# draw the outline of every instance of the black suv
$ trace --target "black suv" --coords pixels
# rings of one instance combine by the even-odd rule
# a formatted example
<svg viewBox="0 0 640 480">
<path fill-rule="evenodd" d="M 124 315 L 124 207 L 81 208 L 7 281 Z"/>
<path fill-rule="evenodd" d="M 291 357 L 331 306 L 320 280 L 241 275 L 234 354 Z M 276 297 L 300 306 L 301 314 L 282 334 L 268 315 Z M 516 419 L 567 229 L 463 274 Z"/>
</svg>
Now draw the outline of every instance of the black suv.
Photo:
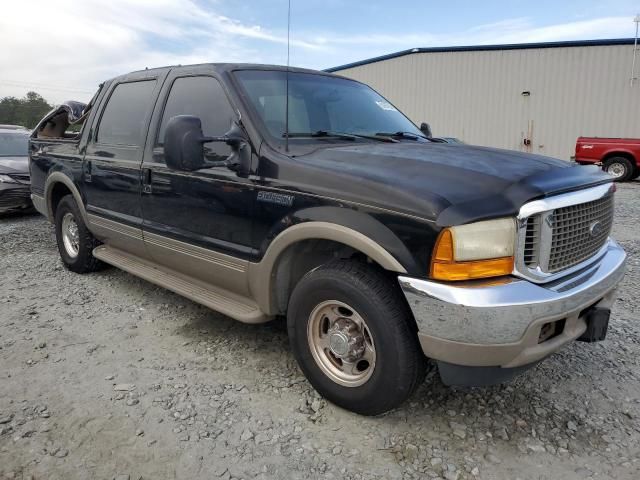
<svg viewBox="0 0 640 480">
<path fill-rule="evenodd" d="M 308 70 L 259 65 L 207 64 L 138 71 L 105 82 L 88 105 L 57 109 L 42 120 L 30 138 L 32 197 L 37 209 L 54 223 L 61 259 L 70 270 L 80 273 L 95 271 L 104 261 L 246 323 L 259 323 L 286 314 L 293 353 L 313 387 L 336 404 L 366 415 L 382 413 L 404 401 L 422 380 L 427 358 L 435 360 L 445 384 L 480 385 L 503 381 L 575 339 L 592 341 L 604 339 L 615 288 L 624 273 L 625 253 L 610 237 L 614 187 L 608 174 L 548 158 L 509 151 L 433 142 L 386 99 L 364 84 L 340 76 Z M 83 125 L 79 133 L 67 132 L 68 124 Z"/>
</svg>

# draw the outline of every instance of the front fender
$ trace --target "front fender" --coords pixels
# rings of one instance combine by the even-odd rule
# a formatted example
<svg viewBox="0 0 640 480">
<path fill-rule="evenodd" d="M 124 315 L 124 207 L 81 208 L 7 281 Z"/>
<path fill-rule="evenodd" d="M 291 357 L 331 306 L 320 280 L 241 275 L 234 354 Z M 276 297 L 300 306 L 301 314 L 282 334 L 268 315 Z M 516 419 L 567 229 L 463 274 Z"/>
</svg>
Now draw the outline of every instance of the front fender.
<svg viewBox="0 0 640 480">
<path fill-rule="evenodd" d="M 313 238 L 332 240 L 342 243 L 352 241 L 364 248 L 366 243 L 371 245 L 369 252 L 362 251 L 373 259 L 379 258 L 378 263 L 386 269 L 399 272 L 413 271 L 416 267 L 415 258 L 399 237 L 390 229 L 379 220 L 365 212 L 335 206 L 320 206 L 301 209 L 283 219 L 274 226 L 259 249 L 263 259 L 271 249 L 275 239 L 295 226 L 312 222 L 324 224 L 328 226 L 345 227 L 341 229 L 334 228 L 327 230 L 329 236 L 300 238 L 302 239 Z M 322 235 L 322 228 L 313 229 L 314 234 Z M 367 238 L 366 242 L 360 242 L 355 234 Z M 303 230 L 311 235 L 312 229 L 307 227 Z M 344 229 L 349 229 L 349 233 Z"/>
<path fill-rule="evenodd" d="M 365 213 L 338 207 L 328 207 L 324 206 L 304 209 L 282 219 L 272 230 L 261 247 L 261 262 L 249 264 L 249 287 L 258 304 L 266 313 L 271 314 L 276 310 L 271 293 L 273 289 L 273 273 L 281 254 L 290 246 L 302 241 L 315 239 L 330 240 L 349 246 L 366 255 L 386 270 L 401 273 L 411 272 L 415 267 L 415 260 L 408 249 L 397 235 L 378 220 Z"/>
</svg>

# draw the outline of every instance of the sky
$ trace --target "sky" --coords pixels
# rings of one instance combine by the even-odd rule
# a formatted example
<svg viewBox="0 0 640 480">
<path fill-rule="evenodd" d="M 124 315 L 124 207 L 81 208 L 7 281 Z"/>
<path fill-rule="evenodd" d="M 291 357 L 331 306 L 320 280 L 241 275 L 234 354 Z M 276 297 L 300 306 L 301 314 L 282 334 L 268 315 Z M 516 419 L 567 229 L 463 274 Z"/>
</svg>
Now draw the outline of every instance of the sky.
<svg viewBox="0 0 640 480">
<path fill-rule="evenodd" d="M 0 96 L 22 96 L 29 90 L 37 91 L 53 104 L 71 99 L 88 101 L 101 81 L 130 71 L 167 65 L 209 62 L 241 62 L 287 64 L 287 0 L 74 0 L 10 0 L 3 3 L 0 19 Z M 291 0 L 290 60 L 292 66 L 322 69 L 415 47 L 516 43 L 633 37 L 635 32 L 634 16 L 640 12 L 640 0 L 584 0 L 436 1 Z"/>
</svg>

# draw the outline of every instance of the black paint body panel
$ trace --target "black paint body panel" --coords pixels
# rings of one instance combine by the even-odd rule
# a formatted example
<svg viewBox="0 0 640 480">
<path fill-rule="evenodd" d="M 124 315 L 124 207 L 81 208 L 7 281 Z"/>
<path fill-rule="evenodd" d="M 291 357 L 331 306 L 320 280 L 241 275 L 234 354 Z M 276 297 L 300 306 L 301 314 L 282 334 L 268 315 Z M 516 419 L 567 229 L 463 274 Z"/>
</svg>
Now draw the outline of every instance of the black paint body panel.
<svg viewBox="0 0 640 480">
<path fill-rule="evenodd" d="M 577 167 L 559 160 L 517 152 L 478 147 L 407 140 L 392 144 L 360 139 L 349 142 L 338 139 L 292 139 L 287 153 L 281 144 L 270 144 L 262 132 L 233 77 L 233 71 L 239 69 L 279 69 L 283 67 L 222 64 L 158 69 L 132 73 L 105 83 L 78 141 L 31 139 L 32 148 L 47 145 L 49 153 L 31 158 L 32 190 L 42 196 L 47 175 L 54 171 L 62 171 L 71 178 L 80 191 L 89 211 L 159 234 L 253 261 L 259 261 L 275 237 L 290 226 L 309 221 L 329 222 L 351 228 L 371 238 L 394 256 L 412 276 L 427 276 L 431 249 L 442 227 L 486 219 L 515 215 L 523 203 L 546 196 L 612 181 L 596 168 Z M 241 178 L 225 167 L 214 167 L 194 172 L 172 172 L 159 160 L 154 141 L 168 89 L 165 79 L 178 75 L 210 75 L 220 80 L 232 106 L 239 114 L 253 153 L 252 171 L 248 178 Z M 157 77 L 157 100 L 148 124 L 147 143 L 135 151 L 117 150 L 93 144 L 91 136 L 104 105 L 105 92 L 121 81 Z M 149 175 L 151 193 L 145 192 L 144 175 Z"/>
</svg>

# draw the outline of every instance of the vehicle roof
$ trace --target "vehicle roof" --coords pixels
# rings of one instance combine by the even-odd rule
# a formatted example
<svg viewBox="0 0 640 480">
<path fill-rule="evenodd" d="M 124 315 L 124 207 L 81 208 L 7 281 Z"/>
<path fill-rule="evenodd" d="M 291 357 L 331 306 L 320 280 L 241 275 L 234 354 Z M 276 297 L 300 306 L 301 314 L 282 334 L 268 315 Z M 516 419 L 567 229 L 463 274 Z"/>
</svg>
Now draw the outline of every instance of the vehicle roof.
<svg viewBox="0 0 640 480">
<path fill-rule="evenodd" d="M 225 73 L 237 70 L 256 70 L 279 71 L 288 71 L 294 73 L 307 73 L 340 78 L 347 78 L 340 75 L 322 71 L 296 67 L 290 67 L 279 65 L 262 64 L 240 63 L 200 63 L 202 64 L 174 65 L 134 71 L 112 78 L 111 81 L 117 81 L 132 76 L 137 76 L 147 73 L 152 74 L 159 73 L 163 73 L 170 70 L 176 70 L 181 69 L 188 70 L 197 67 L 211 67 L 217 73 Z"/>
<path fill-rule="evenodd" d="M 28 135 L 30 134 L 30 131 L 24 127 L 19 126 L 7 125 L 0 125 L 0 134 L 14 133 Z"/>
<path fill-rule="evenodd" d="M 20 125 L 4 124 L 0 124 L 0 131 L 5 130 L 10 131 L 14 131 L 19 130 L 17 131 L 23 130 L 28 133 L 29 130 L 25 127 Z"/>
</svg>

